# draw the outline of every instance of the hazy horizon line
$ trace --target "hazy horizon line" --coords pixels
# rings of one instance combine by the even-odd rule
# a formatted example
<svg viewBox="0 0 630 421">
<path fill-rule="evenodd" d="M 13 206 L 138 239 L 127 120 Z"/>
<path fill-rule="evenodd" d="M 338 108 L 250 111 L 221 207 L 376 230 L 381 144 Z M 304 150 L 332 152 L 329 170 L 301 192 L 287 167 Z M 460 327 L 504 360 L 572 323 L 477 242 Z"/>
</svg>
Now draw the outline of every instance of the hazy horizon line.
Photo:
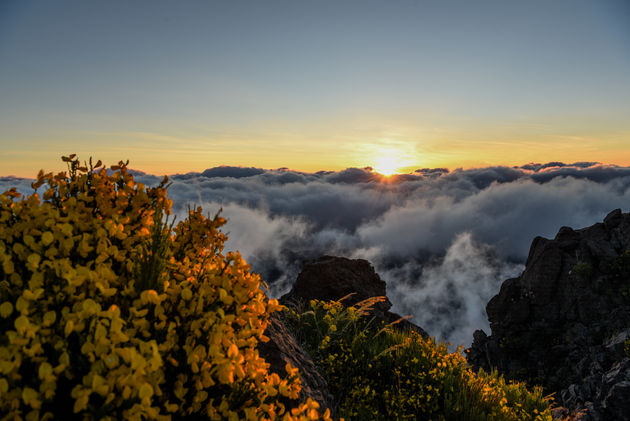
<svg viewBox="0 0 630 421">
<path fill-rule="evenodd" d="M 207 167 L 201 170 L 193 170 L 185 172 L 154 172 L 148 171 L 128 165 L 127 168 L 134 173 L 143 175 L 164 176 L 171 177 L 201 175 L 205 172 L 221 169 L 240 169 L 262 171 L 291 172 L 309 175 L 317 175 L 337 173 L 350 170 L 356 170 L 369 171 L 387 178 L 409 175 L 415 175 L 438 170 L 445 174 L 460 171 L 471 171 L 492 168 L 506 168 L 526 170 L 533 170 L 533 167 L 539 167 L 535 172 L 551 170 L 555 168 L 588 168 L 598 166 L 603 167 L 626 168 L 630 167 L 629 165 L 613 163 L 605 163 L 597 161 L 577 161 L 573 162 L 551 161 L 531 161 L 520 165 L 496 164 L 463 166 L 465 165 L 424 167 L 416 166 L 408 166 L 400 167 L 400 171 L 387 175 L 380 172 L 370 165 L 362 166 L 351 166 L 335 169 L 322 169 L 315 171 L 303 170 L 286 166 L 273 168 L 245 164 L 239 165 L 224 164 Z M 33 171 L 34 175 L 30 176 L 15 174 L 0 175 L 0 178 L 34 179 L 39 171 L 58 173 L 65 171 L 64 167 L 56 171 L 42 168 Z M 104 164 L 108 168 L 119 163 Z"/>
</svg>

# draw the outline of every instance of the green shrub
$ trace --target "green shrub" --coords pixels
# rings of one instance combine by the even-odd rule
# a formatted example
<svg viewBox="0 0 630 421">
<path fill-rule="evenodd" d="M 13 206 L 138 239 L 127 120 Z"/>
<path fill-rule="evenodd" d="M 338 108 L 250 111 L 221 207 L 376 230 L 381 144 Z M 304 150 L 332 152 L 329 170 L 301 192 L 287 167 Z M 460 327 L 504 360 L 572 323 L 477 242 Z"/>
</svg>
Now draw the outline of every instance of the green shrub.
<svg viewBox="0 0 630 421">
<path fill-rule="evenodd" d="M 625 250 L 624 252 L 619 254 L 611 264 L 611 268 L 612 272 L 616 275 L 627 279 L 630 275 L 630 250 Z"/>
<path fill-rule="evenodd" d="M 439 419 L 468 421 L 481 420 L 551 420 L 550 401 L 542 396 L 542 388 L 527 389 L 523 383 L 507 382 L 496 373 L 472 372 L 460 352 L 449 353 L 446 345 L 423 338 L 415 332 L 404 333 L 390 325 L 378 323 L 367 315 L 369 309 L 377 300 L 374 299 L 346 308 L 339 302 L 313 301 L 299 309 L 286 309 L 289 325 L 304 348 L 323 371 L 333 395 L 338 399 L 336 403 L 338 415 L 347 419 L 363 420 L 368 419 Z"/>
<path fill-rule="evenodd" d="M 572 270 L 573 272 L 579 279 L 584 280 L 590 280 L 592 277 L 594 272 L 592 266 L 586 263 L 582 262 L 575 264 Z"/>
<path fill-rule="evenodd" d="M 70 170 L 56 175 L 40 172 L 33 186 L 36 190 L 45 185 L 44 191 L 24 198 L 13 189 L 0 195 L 0 413 L 7 419 L 217 419 L 316 419 L 318 404 L 310 399 L 289 411 L 284 403 L 296 400 L 301 387 L 297 370 L 288 365 L 286 379 L 270 373 L 256 348 L 268 323 L 269 314 L 280 308 L 276 300 L 268 300 L 260 288 L 259 276 L 254 275 L 238 253 L 221 254 L 226 236 L 218 230 L 226 221 L 218 215 L 207 219 L 199 209 L 190 210 L 187 218 L 175 225 L 162 218 L 170 214 L 171 203 L 166 194 L 166 181 L 152 189 L 135 182 L 122 161 L 109 172 L 99 164 L 87 168 L 72 156 L 63 158 Z"/>
</svg>

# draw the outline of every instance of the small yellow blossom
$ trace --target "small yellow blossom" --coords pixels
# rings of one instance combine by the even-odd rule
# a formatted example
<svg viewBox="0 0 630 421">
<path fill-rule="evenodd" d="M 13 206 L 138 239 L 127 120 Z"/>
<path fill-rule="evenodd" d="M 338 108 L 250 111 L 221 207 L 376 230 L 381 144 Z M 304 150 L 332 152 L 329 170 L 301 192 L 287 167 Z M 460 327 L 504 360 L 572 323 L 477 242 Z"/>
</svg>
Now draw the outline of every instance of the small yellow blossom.
<svg viewBox="0 0 630 421">
<path fill-rule="evenodd" d="M 0 316 L 4 318 L 6 318 L 10 316 L 13 311 L 13 305 L 9 302 L 3 302 L 0 306 Z"/>
<path fill-rule="evenodd" d="M 42 244 L 44 244 L 46 246 L 50 245 L 54 240 L 54 236 L 53 235 L 50 231 L 47 231 L 43 233 L 41 238 Z"/>
<path fill-rule="evenodd" d="M 205 217 L 201 208 L 191 209 L 187 218 L 172 226 L 162 223 L 173 205 L 166 195 L 167 178 L 159 186 L 150 188 L 135 182 L 122 161 L 109 171 L 99 163 L 87 165 L 73 155 L 63 158 L 69 171 L 56 174 L 40 171 L 33 186 L 45 186 L 42 193 L 23 198 L 13 189 L 0 195 L 0 261 L 4 277 L 0 282 L 3 291 L 0 316 L 9 320 L 10 329 L 0 332 L 0 378 L 0 413 L 19 414 L 28 420 L 82 418 L 167 420 L 172 418 L 251 419 L 317 419 L 321 413 L 310 401 L 289 412 L 284 403 L 298 398 L 301 385 L 297 370 L 288 366 L 286 379 L 268 372 L 268 365 L 255 351 L 268 323 L 269 313 L 282 309 L 276 300 L 268 300 L 260 288 L 261 282 L 238 253 L 221 254 L 227 236 L 219 231 L 226 219 Z M 40 412 L 44 401 L 61 412 L 53 414 Z M 23 378 L 23 367 L 36 367 L 35 377 Z M 69 392 L 74 402 L 69 408 L 58 403 Z M 91 405 L 93 394 L 99 395 L 104 406 Z M 69 390 L 58 390 L 58 378 Z"/>
</svg>

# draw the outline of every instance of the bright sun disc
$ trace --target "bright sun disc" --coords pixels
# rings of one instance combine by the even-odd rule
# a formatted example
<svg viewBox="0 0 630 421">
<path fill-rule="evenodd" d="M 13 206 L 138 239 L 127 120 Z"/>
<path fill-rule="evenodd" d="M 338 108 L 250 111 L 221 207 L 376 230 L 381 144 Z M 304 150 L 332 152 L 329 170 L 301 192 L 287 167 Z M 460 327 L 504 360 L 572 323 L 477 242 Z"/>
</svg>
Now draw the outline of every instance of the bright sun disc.
<svg viewBox="0 0 630 421">
<path fill-rule="evenodd" d="M 374 166 L 374 170 L 382 175 L 389 176 L 396 173 L 399 167 L 399 163 L 395 158 L 391 157 L 381 157 Z"/>
</svg>

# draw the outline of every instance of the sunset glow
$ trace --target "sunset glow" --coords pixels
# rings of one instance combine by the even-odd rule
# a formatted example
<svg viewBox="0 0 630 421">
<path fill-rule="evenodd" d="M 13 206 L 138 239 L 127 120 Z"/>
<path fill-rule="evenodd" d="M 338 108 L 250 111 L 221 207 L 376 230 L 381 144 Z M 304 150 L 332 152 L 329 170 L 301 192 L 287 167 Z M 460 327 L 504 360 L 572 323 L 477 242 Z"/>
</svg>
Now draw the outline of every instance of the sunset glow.
<svg viewBox="0 0 630 421">
<path fill-rule="evenodd" d="M 379 173 L 388 176 L 394 174 L 398 171 L 399 165 L 395 158 L 391 157 L 382 157 L 374 166 L 374 170 Z"/>
<path fill-rule="evenodd" d="M 384 152 L 382 156 L 376 158 L 373 166 L 373 170 L 383 175 L 388 176 L 398 173 L 400 173 L 404 164 L 402 159 L 393 152 Z"/>
<path fill-rule="evenodd" d="M 630 62 L 627 19 L 630 9 L 621 2 L 576 0 L 569 6 L 563 2 L 439 2 L 424 0 L 409 2 L 288 2 L 281 0 L 243 5 L 238 2 L 207 1 L 184 7 L 172 2 L 134 2 L 121 7 L 96 2 L 86 6 L 67 0 L 52 5 L 28 1 L 5 1 L 0 11 L 0 61 L 4 66 L 0 85 L 0 143 L 3 158 L 0 176 L 33 177 L 37 170 L 57 171 L 60 153 L 98 157 L 109 164 L 128 159 L 132 168 L 156 174 L 199 172 L 215 166 L 228 165 L 270 169 L 283 167 L 309 172 L 371 167 L 382 174 L 405 173 L 428 167 L 456 169 L 555 161 L 568 162 L 595 161 L 607 164 L 630 165 Z"/>
</svg>

